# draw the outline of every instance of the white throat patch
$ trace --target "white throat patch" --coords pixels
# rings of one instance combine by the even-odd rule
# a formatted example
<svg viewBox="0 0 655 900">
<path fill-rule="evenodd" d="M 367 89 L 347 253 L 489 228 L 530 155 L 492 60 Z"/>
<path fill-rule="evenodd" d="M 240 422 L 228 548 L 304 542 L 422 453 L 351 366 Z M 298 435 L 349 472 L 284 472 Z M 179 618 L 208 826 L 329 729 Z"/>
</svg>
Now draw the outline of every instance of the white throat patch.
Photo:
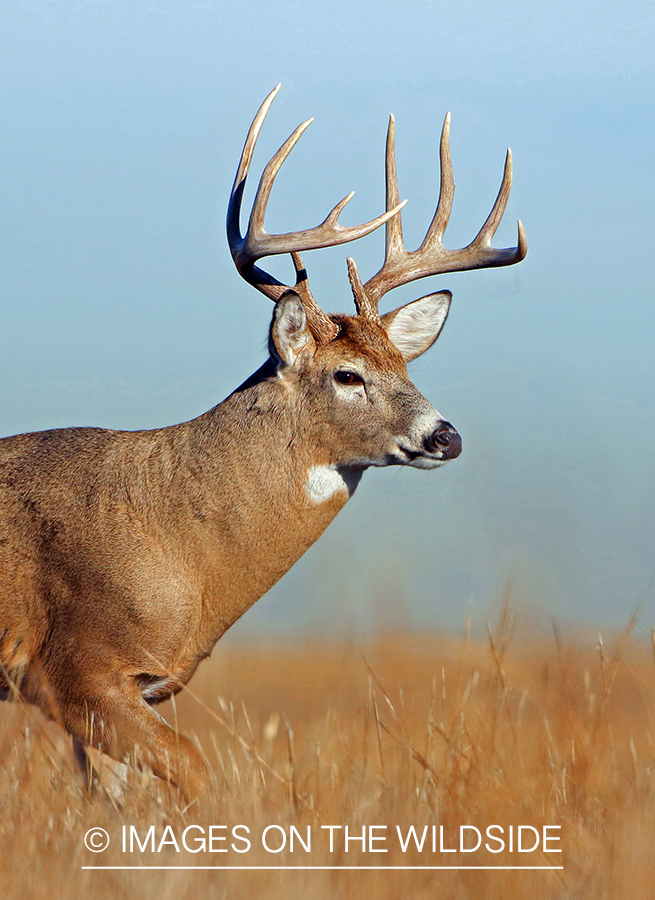
<svg viewBox="0 0 655 900">
<path fill-rule="evenodd" d="M 349 497 L 351 492 L 344 478 L 334 466 L 324 465 L 312 466 L 308 471 L 304 488 L 306 493 L 312 503 L 319 504 L 328 500 L 336 493 L 342 491 Z"/>
</svg>

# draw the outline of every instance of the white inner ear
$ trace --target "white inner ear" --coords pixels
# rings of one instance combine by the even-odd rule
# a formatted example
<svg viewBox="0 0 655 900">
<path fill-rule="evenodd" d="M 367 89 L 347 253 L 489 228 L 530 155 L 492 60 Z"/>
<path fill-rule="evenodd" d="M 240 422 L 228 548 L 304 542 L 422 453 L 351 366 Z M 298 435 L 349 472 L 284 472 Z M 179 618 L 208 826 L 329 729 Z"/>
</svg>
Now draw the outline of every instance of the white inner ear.
<svg viewBox="0 0 655 900">
<path fill-rule="evenodd" d="M 306 315 L 301 299 L 297 294 L 290 292 L 282 297 L 276 307 L 272 330 L 272 334 L 276 350 L 285 364 L 292 366 L 298 355 L 309 339 Z"/>
<path fill-rule="evenodd" d="M 390 340 L 401 353 L 406 362 L 413 360 L 428 349 L 438 337 L 447 317 L 452 296 L 448 290 L 423 297 L 382 317 L 382 321 Z"/>
</svg>

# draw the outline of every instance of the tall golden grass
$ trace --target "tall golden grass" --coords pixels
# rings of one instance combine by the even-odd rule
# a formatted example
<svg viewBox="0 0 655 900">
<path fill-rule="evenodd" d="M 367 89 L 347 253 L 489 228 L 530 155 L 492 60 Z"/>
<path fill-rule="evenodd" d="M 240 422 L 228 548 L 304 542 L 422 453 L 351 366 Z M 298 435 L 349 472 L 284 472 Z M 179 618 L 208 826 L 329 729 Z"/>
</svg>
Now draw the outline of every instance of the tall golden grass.
<svg viewBox="0 0 655 900">
<path fill-rule="evenodd" d="M 186 734 L 194 734 L 214 773 L 205 798 L 188 808 L 166 784 L 137 769 L 124 770 L 96 756 L 97 785 L 85 792 L 65 735 L 20 703 L 0 705 L 0 897 L 15 898 L 224 898 L 449 898 L 643 898 L 655 896 L 655 764 L 653 746 L 655 663 L 652 646 L 625 633 L 596 641 L 570 635 L 520 636 L 507 609 L 485 639 L 453 638 L 430 634 L 385 634 L 366 642 L 302 640 L 282 646 L 226 640 L 165 715 Z M 445 846 L 457 845 L 459 825 L 492 826 L 559 826 L 561 853 L 475 852 L 433 853 L 429 836 L 423 851 L 401 850 L 395 829 L 444 827 Z M 227 853 L 177 852 L 169 835 L 179 840 L 187 826 L 227 825 Z M 269 824 L 311 835 L 311 851 L 266 852 L 259 837 Z M 348 825 L 350 837 L 375 824 L 387 853 L 371 852 L 352 840 L 346 853 L 341 828 L 330 853 L 326 825 Z M 168 837 L 160 852 L 121 852 L 122 826 L 134 826 L 141 841 L 154 824 L 156 844 Z M 85 849 L 84 835 L 92 827 L 105 828 L 112 842 L 103 854 Z M 252 849 L 242 855 L 230 849 L 230 827 L 248 825 Z M 214 870 L 87 870 L 91 866 L 212 866 Z M 282 869 L 307 866 L 366 866 L 362 869 Z M 421 869 L 444 866 L 493 866 L 497 869 Z M 269 845 L 278 846 L 282 831 L 272 830 Z M 516 865 L 554 868 L 509 870 Z"/>
</svg>

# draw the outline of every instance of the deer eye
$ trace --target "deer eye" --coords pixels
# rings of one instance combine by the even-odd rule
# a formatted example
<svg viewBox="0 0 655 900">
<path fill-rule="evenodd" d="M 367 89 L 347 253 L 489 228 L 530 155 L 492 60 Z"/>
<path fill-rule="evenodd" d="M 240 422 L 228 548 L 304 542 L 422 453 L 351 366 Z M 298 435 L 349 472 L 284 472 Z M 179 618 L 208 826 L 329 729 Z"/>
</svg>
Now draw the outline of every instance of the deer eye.
<svg viewBox="0 0 655 900">
<path fill-rule="evenodd" d="M 360 375 L 353 371 L 349 370 L 337 370 L 334 374 L 334 379 L 339 383 L 343 385 L 351 385 L 363 384 L 363 380 Z"/>
</svg>

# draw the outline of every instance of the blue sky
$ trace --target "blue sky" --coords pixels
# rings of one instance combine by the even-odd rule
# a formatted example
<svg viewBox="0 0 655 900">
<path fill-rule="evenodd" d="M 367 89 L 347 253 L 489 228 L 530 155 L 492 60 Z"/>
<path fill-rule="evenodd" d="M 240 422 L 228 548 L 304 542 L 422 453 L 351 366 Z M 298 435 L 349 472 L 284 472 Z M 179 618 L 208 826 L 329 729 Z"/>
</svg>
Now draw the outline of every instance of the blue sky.
<svg viewBox="0 0 655 900">
<path fill-rule="evenodd" d="M 403 623 L 459 629 L 469 612 L 480 623 L 492 614 L 509 579 L 516 603 L 545 615 L 597 625 L 622 625 L 639 606 L 645 626 L 655 621 L 653 448 L 655 444 L 655 315 L 649 267 L 655 199 L 653 166 L 654 8 L 645 2 L 360 2 L 103 2 L 26 0 L 0 4 L 0 279 L 0 434 L 85 423 L 120 428 L 154 427 L 187 419 L 216 404 L 262 362 L 271 304 L 237 278 L 224 239 L 224 210 L 245 132 L 260 101 L 279 80 L 283 86 L 266 124 L 254 165 L 260 167 L 300 120 L 317 117 L 278 178 L 266 223 L 272 231 L 312 226 L 351 188 L 357 192 L 343 221 L 364 221 L 383 206 L 383 144 L 388 112 L 396 114 L 400 191 L 409 201 L 403 217 L 409 246 L 421 240 L 438 194 L 437 144 L 443 114 L 452 110 L 452 147 L 457 189 L 446 245 L 462 245 L 474 235 L 495 198 L 507 144 L 515 155 L 515 186 L 497 244 L 512 245 L 518 216 L 526 225 L 530 255 L 516 268 L 447 276 L 395 292 L 389 307 L 439 287 L 454 290 L 453 310 L 438 344 L 413 366 L 414 381 L 463 434 L 464 452 L 458 461 L 438 472 L 389 470 L 368 473 L 354 498 L 311 552 L 248 616 L 243 629 Z M 315 296 L 327 310 L 351 309 L 344 258 L 353 253 L 365 278 L 379 267 L 384 242 L 380 233 L 354 246 L 309 254 L 306 259 Z"/>
</svg>

